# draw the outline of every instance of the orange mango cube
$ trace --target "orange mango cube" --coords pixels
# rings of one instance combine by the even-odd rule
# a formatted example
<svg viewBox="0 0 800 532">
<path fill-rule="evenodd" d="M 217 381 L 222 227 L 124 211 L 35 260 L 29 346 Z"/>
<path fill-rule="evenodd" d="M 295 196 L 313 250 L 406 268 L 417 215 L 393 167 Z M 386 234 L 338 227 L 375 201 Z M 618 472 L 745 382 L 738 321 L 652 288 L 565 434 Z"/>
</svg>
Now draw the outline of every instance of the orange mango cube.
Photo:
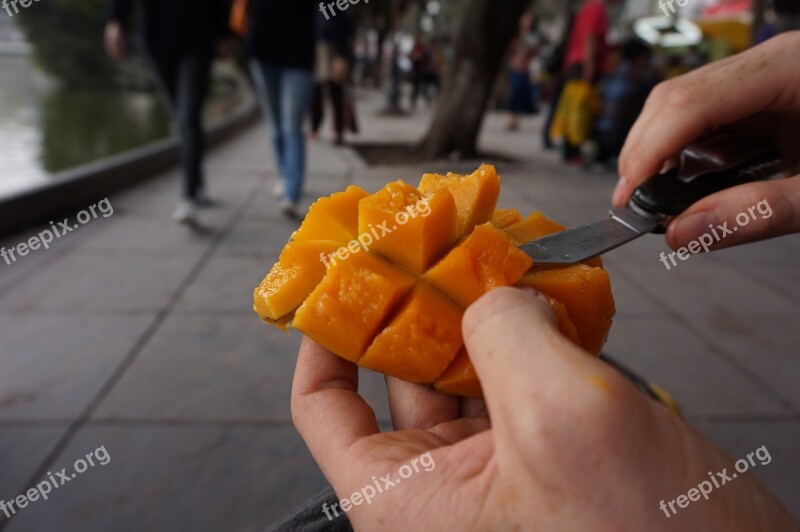
<svg viewBox="0 0 800 532">
<path fill-rule="evenodd" d="M 614 301 L 611 295 L 610 278 L 604 269 L 583 264 L 578 264 L 561 268 L 534 269 L 519 281 L 518 286 L 532 287 L 547 296 L 560 302 L 565 306 L 570 319 L 574 323 L 582 346 L 592 354 L 598 355 L 604 343 L 613 318 L 616 312 Z"/>
<path fill-rule="evenodd" d="M 451 364 L 444 373 L 437 378 L 434 384 L 434 388 L 439 392 L 443 393 L 468 397 L 481 398 L 483 397 L 481 386 L 476 372 L 470 360 L 466 350 L 462 349 Z"/>
<path fill-rule="evenodd" d="M 497 229 L 489 222 L 475 228 L 473 232 L 456 246 L 448 255 L 422 276 L 422 279 L 430 283 L 463 308 L 467 307 L 491 289 L 514 285 L 532 265 L 530 257 L 516 247 L 503 232 Z"/>
<path fill-rule="evenodd" d="M 357 206 L 360 200 L 370 195 L 359 187 L 351 185 L 343 192 L 336 193 L 329 197 L 321 198 L 311 206 L 301 226 L 292 236 L 292 241 L 326 240 L 335 241 L 345 245 L 350 241 L 356 238 L 358 230 L 358 223 Z"/>
<path fill-rule="evenodd" d="M 423 192 L 433 192 L 443 189 L 449 190 L 454 198 L 458 213 L 458 236 L 464 236 L 470 233 L 476 226 L 490 221 L 495 211 L 500 191 L 500 182 L 499 177 L 494 166 L 484 164 L 471 175 L 466 176 L 450 173 L 446 176 L 434 174 L 425 174 L 422 179 L 418 188 Z"/>
<path fill-rule="evenodd" d="M 369 246 L 370 250 L 382 256 L 413 274 L 419 275 L 445 254 L 457 239 L 456 214 L 455 204 L 452 196 L 446 189 L 424 194 L 402 181 L 398 181 L 388 185 L 379 192 L 360 201 L 358 207 L 358 227 L 360 235 L 373 235 L 374 239 Z"/>
<path fill-rule="evenodd" d="M 298 310 L 294 319 L 294 326 L 312 339 L 345 359 L 355 362 L 364 354 L 368 346 L 379 332 L 379 328 L 392 311 L 412 289 L 416 282 L 414 278 L 379 258 L 367 253 L 357 253 L 328 270 L 324 278 Z"/>
<path fill-rule="evenodd" d="M 339 243 L 331 241 L 295 241 L 289 243 L 282 252 L 279 260 L 254 292 L 254 309 L 261 318 L 268 322 L 276 321 L 296 310 L 322 280 L 326 272 L 322 257 L 332 253 L 339 247 Z"/>
<path fill-rule="evenodd" d="M 463 344 L 461 329 L 462 312 L 460 308 L 424 282 L 419 282 L 399 312 L 377 337 L 365 354 L 359 361 L 360 366 L 411 382 L 426 384 L 434 381 L 450 364 Z"/>
</svg>

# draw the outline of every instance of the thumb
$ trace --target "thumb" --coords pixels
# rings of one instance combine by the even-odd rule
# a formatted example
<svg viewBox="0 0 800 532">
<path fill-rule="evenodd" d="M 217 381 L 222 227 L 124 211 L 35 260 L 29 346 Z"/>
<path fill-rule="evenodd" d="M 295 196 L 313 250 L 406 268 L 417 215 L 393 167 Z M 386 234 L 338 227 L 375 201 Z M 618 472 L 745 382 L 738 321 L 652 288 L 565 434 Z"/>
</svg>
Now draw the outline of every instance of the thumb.
<svg viewBox="0 0 800 532">
<path fill-rule="evenodd" d="M 775 181 L 752 183 L 725 190 L 701 200 L 670 224 L 667 234 L 668 243 L 675 249 L 687 247 L 694 243 L 695 250 L 716 250 L 793 233 L 800 232 L 800 175 L 792 178 Z"/>
<path fill-rule="evenodd" d="M 530 289 L 499 288 L 490 292 L 467 309 L 463 322 L 463 333 L 467 350 L 480 379 L 493 428 L 498 431 L 498 441 L 515 441 L 537 424 L 538 416 L 567 409 L 577 389 L 585 389 L 593 375 L 604 374 L 609 369 L 576 346 L 558 330 L 554 314 L 547 298 Z"/>
</svg>

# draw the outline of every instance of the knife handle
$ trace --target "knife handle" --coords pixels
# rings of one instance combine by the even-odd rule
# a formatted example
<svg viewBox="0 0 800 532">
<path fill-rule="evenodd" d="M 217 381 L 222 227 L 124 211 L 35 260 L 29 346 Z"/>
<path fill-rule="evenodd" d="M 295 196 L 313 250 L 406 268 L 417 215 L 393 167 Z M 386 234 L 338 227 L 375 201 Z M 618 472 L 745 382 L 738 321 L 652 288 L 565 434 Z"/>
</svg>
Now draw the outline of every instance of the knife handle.
<svg viewBox="0 0 800 532">
<path fill-rule="evenodd" d="M 716 133 L 701 138 L 681 153 L 678 165 L 669 171 L 652 177 L 635 191 L 631 200 L 631 207 L 644 214 L 656 218 L 666 218 L 678 216 L 698 201 L 717 192 L 743 184 L 767 179 L 787 170 L 776 147 L 761 140 L 730 133 Z"/>
</svg>

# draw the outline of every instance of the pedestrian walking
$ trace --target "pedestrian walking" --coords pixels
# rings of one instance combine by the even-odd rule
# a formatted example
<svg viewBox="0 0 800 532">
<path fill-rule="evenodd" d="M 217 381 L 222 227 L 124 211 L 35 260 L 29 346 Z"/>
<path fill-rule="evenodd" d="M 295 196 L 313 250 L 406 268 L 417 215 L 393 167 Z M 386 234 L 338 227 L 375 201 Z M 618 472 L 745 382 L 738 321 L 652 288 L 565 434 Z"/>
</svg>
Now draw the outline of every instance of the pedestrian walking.
<svg viewBox="0 0 800 532">
<path fill-rule="evenodd" d="M 203 169 L 204 147 L 204 134 L 202 126 L 202 112 L 209 88 L 211 65 L 220 39 L 229 35 L 228 22 L 231 4 L 229 0 L 141 0 L 141 27 L 145 55 L 149 60 L 166 95 L 172 117 L 178 127 L 183 175 L 183 196 L 173 213 L 173 219 L 181 223 L 196 223 L 199 207 L 209 204 Z M 105 28 L 105 47 L 109 56 L 118 61 L 128 58 L 127 38 L 132 25 L 135 0 L 110 0 Z"/>
<path fill-rule="evenodd" d="M 252 74 L 262 108 L 266 117 L 277 163 L 279 178 L 274 187 L 275 195 L 280 198 L 280 207 L 285 216 L 297 220 L 301 218 L 299 203 L 303 190 L 306 168 L 306 145 L 303 124 L 308 112 L 311 99 L 315 53 L 315 36 L 316 4 L 311 0 L 293 0 L 289 2 L 275 2 L 268 0 L 251 0 L 246 43 Z"/>
</svg>

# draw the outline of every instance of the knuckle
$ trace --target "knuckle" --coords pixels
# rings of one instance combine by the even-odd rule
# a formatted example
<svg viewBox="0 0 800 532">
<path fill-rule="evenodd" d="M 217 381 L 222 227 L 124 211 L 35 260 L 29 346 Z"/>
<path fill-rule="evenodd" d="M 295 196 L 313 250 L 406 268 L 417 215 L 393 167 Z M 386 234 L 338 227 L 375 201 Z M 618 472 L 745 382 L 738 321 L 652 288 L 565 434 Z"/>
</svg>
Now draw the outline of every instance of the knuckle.
<svg viewBox="0 0 800 532">
<path fill-rule="evenodd" d="M 665 103 L 667 106 L 680 109 L 683 109 L 691 106 L 698 94 L 701 93 L 697 82 L 691 81 L 685 81 L 677 84 L 672 88 L 666 98 Z"/>
<path fill-rule="evenodd" d="M 657 84 L 653 89 L 648 99 L 648 104 L 659 104 L 665 101 L 672 90 L 674 83 L 674 79 L 669 81 L 663 81 Z"/>
</svg>

